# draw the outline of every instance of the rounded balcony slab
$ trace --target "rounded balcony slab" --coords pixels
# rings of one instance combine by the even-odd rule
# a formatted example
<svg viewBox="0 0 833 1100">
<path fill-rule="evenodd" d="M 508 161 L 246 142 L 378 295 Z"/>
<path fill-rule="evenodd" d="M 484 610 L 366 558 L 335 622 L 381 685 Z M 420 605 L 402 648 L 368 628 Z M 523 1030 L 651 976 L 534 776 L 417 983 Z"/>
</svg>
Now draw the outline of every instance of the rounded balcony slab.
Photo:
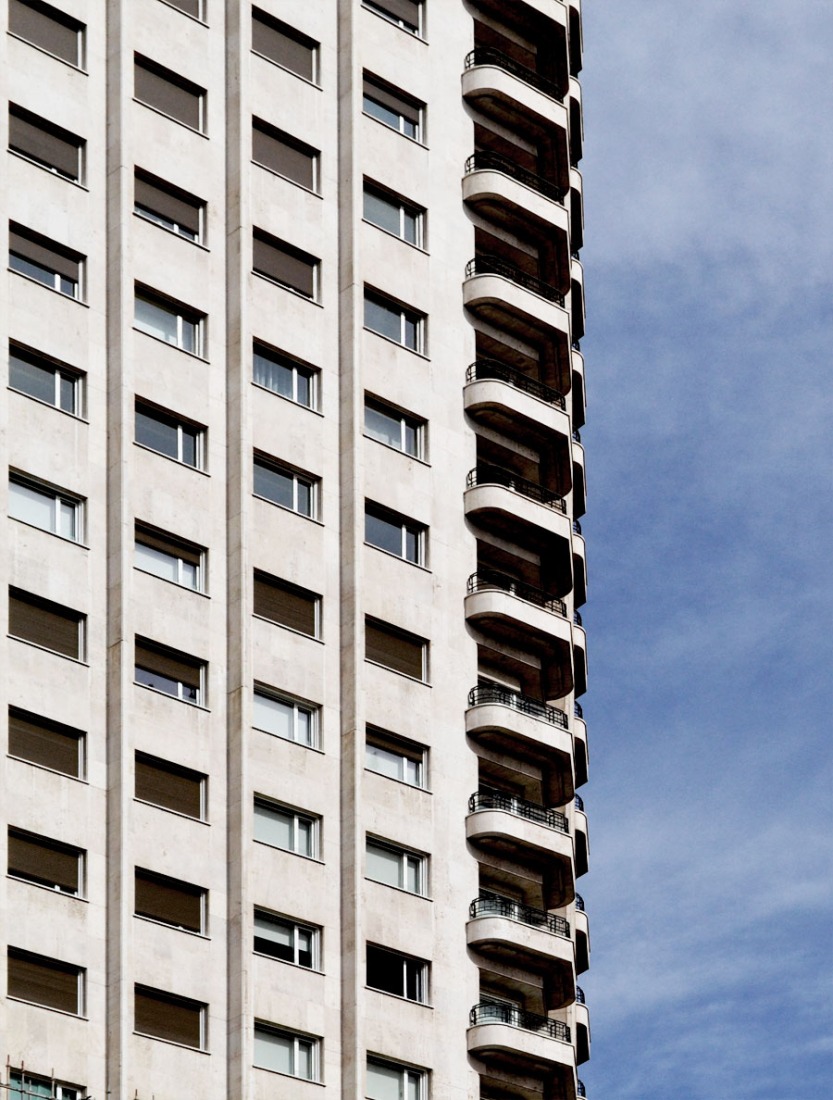
<svg viewBox="0 0 833 1100">
<path fill-rule="evenodd" d="M 568 111 L 564 104 L 496 64 L 482 64 L 466 69 L 462 75 L 462 96 L 473 102 L 479 103 L 484 112 L 517 124 L 519 120 L 525 120 L 542 129 L 561 131 L 566 142 L 568 123 Z"/>
<path fill-rule="evenodd" d="M 571 1073 L 576 1065 L 574 1049 L 570 1043 L 533 1031 L 498 1022 L 491 1022 L 472 1025 L 467 1031 L 467 1045 L 469 1053 L 497 1065 L 517 1069 L 521 1071 L 538 1070 L 545 1072 L 560 1068 Z"/>
<path fill-rule="evenodd" d="M 463 304 L 484 320 L 529 342 L 534 342 L 544 337 L 569 339 L 570 327 L 569 315 L 565 308 L 503 275 L 487 273 L 469 275 L 463 282 Z"/>
<path fill-rule="evenodd" d="M 566 458 L 566 449 L 570 441 L 570 425 L 567 413 L 552 403 L 542 400 L 503 380 L 484 378 L 467 383 L 464 389 L 464 403 L 466 412 L 479 421 L 504 431 L 513 429 L 540 437 L 550 436 Z"/>
</svg>

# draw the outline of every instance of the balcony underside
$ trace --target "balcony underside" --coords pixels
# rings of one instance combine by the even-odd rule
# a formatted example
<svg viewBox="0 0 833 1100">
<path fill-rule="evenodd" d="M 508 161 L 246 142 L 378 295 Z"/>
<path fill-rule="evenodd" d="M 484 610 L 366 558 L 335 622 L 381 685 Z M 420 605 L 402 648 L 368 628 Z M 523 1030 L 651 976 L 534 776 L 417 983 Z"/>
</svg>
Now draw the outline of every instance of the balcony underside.
<svg viewBox="0 0 833 1100">
<path fill-rule="evenodd" d="M 467 1033 L 468 1052 L 496 1069 L 524 1074 L 555 1074 L 560 1086 L 565 1087 L 574 1080 L 575 1054 L 572 1045 L 550 1037 L 502 1023 L 485 1023 L 470 1027 Z M 564 1096 L 575 1096 L 574 1092 L 565 1091 Z"/>
<path fill-rule="evenodd" d="M 560 1008 L 569 1003 L 574 996 L 575 982 L 574 948 L 571 940 L 508 918 L 499 916 L 482 916 L 469 921 L 467 925 L 467 945 L 486 958 L 497 961 L 548 977 L 549 1008 Z"/>
<path fill-rule="evenodd" d="M 552 404 L 539 399 L 502 380 L 484 378 L 468 383 L 464 389 L 464 404 L 466 412 L 479 423 L 511 438 L 522 438 L 530 441 L 541 454 L 544 448 L 549 450 L 553 468 L 564 472 L 557 479 L 558 483 L 556 491 L 563 495 L 572 488 L 571 463 L 571 446 L 569 420 L 566 412 Z"/>
<path fill-rule="evenodd" d="M 469 275 L 463 282 L 463 304 L 479 319 L 525 342 L 534 343 L 543 339 L 561 341 L 565 348 L 570 336 L 569 316 L 565 308 L 520 285 L 504 275 L 485 273 Z"/>
<path fill-rule="evenodd" d="M 503 485 L 486 483 L 473 486 L 465 490 L 465 514 L 484 529 L 509 542 L 521 543 L 534 552 L 548 555 L 548 563 L 553 577 L 558 578 L 553 583 L 556 590 L 563 593 L 572 589 L 572 550 L 570 537 L 571 525 L 566 515 L 555 508 L 524 496 Z"/>
<path fill-rule="evenodd" d="M 551 909 L 568 904 L 575 895 L 575 882 L 572 839 L 567 835 L 532 821 L 521 819 L 501 810 L 485 810 L 469 814 L 466 819 L 466 835 L 470 843 L 487 858 L 540 870 L 546 880 L 544 908 Z"/>
</svg>

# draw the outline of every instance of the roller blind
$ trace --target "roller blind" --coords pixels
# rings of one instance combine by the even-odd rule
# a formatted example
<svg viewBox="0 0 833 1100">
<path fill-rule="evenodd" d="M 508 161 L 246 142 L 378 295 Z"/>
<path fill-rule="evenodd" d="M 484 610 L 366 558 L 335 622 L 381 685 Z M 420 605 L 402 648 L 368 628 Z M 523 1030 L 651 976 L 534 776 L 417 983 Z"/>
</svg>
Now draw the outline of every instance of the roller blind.
<svg viewBox="0 0 833 1100">
<path fill-rule="evenodd" d="M 374 620 L 366 620 L 366 659 L 375 662 L 393 670 L 420 680 L 425 678 L 424 658 L 426 643 L 421 639 Z"/>
<path fill-rule="evenodd" d="M 82 970 L 44 957 L 9 949 L 8 964 L 8 995 L 73 1014 L 78 1014 L 80 1009 L 79 987 Z"/>
<path fill-rule="evenodd" d="M 43 601 L 38 601 L 16 590 L 11 590 L 9 602 L 9 632 L 16 637 L 76 659 L 82 659 L 81 628 L 83 617 L 77 613 Z"/>
<path fill-rule="evenodd" d="M 15 229 L 9 229 L 9 250 L 49 270 L 57 273 L 77 283 L 80 277 L 80 256 L 53 244 L 45 238 Z"/>
<path fill-rule="evenodd" d="M 137 56 L 135 63 L 135 95 L 137 99 L 196 130 L 203 131 L 201 105 L 206 91 L 174 73 Z"/>
<path fill-rule="evenodd" d="M 84 141 L 70 133 L 51 126 L 42 120 L 38 120 L 27 112 L 11 109 L 9 120 L 9 145 L 12 150 L 55 169 L 61 174 L 74 181 L 80 179 L 79 150 Z"/>
<path fill-rule="evenodd" d="M 264 574 L 255 574 L 254 582 L 254 614 L 313 637 L 317 636 L 317 607 L 320 597 L 307 591 L 275 581 Z"/>
<path fill-rule="evenodd" d="M 366 77 L 364 81 L 364 95 L 376 102 L 403 116 L 403 117 L 416 124 L 419 122 L 420 106 L 413 101 L 396 92 L 385 87 Z"/>
<path fill-rule="evenodd" d="M 420 10 L 421 4 L 420 0 L 375 0 L 376 5 L 394 17 L 401 20 L 409 26 L 418 27 L 420 20 Z"/>
<path fill-rule="evenodd" d="M 168 0 L 169 3 L 186 13 L 197 19 L 202 19 L 202 0 Z"/>
<path fill-rule="evenodd" d="M 201 663 L 189 661 L 184 655 L 180 655 L 176 651 L 153 647 L 137 640 L 135 648 L 135 661 L 136 665 L 187 685 L 196 689 L 200 687 L 200 675 Z"/>
<path fill-rule="evenodd" d="M 139 799 L 186 815 L 198 819 L 202 819 L 202 794 L 204 778 L 198 773 L 189 771 L 145 755 L 137 753 L 135 763 L 135 796 Z"/>
<path fill-rule="evenodd" d="M 257 120 L 253 120 L 253 159 L 273 171 L 310 190 L 316 190 L 316 162 L 318 154 L 313 148 L 296 141 L 289 136 Z"/>
<path fill-rule="evenodd" d="M 200 1049 L 202 1045 L 202 1015 L 204 1007 L 199 1003 L 176 997 L 146 987 L 135 986 L 135 1012 L 134 1025 L 137 1032 Z"/>
<path fill-rule="evenodd" d="M 136 203 L 161 216 L 184 227 L 196 236 L 200 233 L 200 211 L 203 204 L 196 197 L 188 197 L 176 189 L 152 181 L 143 175 L 136 173 L 134 197 Z"/>
<path fill-rule="evenodd" d="M 135 876 L 135 913 L 139 915 L 198 933 L 203 932 L 203 900 L 204 892 L 201 888 L 136 868 Z"/>
<path fill-rule="evenodd" d="M 65 892 L 75 894 L 80 893 L 80 853 L 75 849 L 52 843 L 45 839 L 10 829 L 8 839 L 8 869 L 10 874 L 44 885 L 58 888 Z"/>
<path fill-rule="evenodd" d="M 9 710 L 9 753 L 14 756 L 74 777 L 80 776 L 80 745 L 83 735 L 66 727 L 49 724 L 25 712 Z"/>
<path fill-rule="evenodd" d="M 13 33 L 75 66 L 79 64 L 80 59 L 79 42 L 82 25 L 45 4 L 36 3 L 32 4 L 17 0 L 9 0 L 9 29 Z"/>
<path fill-rule="evenodd" d="M 295 290 L 309 298 L 315 298 L 315 271 L 318 263 L 316 259 L 255 229 L 253 240 L 253 267 L 256 272 Z"/>
<path fill-rule="evenodd" d="M 271 18 L 265 13 L 257 9 L 253 9 L 252 24 L 252 47 L 256 52 L 309 81 L 314 81 L 316 77 L 315 66 L 317 43 L 289 27 Z"/>
</svg>

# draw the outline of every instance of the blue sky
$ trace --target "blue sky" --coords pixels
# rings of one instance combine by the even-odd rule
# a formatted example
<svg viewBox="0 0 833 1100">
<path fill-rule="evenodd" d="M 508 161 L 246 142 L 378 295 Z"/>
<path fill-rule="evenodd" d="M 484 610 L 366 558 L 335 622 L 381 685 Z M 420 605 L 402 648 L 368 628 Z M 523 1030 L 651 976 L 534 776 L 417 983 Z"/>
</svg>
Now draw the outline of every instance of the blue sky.
<svg viewBox="0 0 833 1100">
<path fill-rule="evenodd" d="M 590 689 L 584 705 L 590 733 L 591 781 L 584 791 L 591 829 L 591 874 L 580 883 L 591 921 L 592 969 L 581 979 L 591 1011 L 593 1058 L 581 1071 L 591 1100 L 830 1100 L 833 1095 L 833 759 L 831 755 L 833 394 L 833 8 L 828 0 L 699 0 L 584 0 L 584 67 L 586 240 L 588 423 L 582 434 L 587 448 Z"/>
</svg>

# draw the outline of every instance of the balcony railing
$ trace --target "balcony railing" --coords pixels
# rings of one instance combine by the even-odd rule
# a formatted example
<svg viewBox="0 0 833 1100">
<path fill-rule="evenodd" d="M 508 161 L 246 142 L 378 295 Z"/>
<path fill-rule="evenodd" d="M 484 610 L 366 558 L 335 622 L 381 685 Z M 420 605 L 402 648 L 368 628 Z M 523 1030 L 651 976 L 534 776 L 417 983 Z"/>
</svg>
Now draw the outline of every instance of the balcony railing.
<svg viewBox="0 0 833 1100">
<path fill-rule="evenodd" d="M 538 483 L 530 481 L 507 469 L 489 464 L 483 464 L 468 472 L 466 484 L 467 488 L 489 484 L 505 487 L 532 500 L 552 508 L 562 513 L 566 513 L 566 504 L 563 498 Z"/>
<path fill-rule="evenodd" d="M 516 265 L 492 255 L 484 254 L 475 257 L 467 263 L 465 273 L 466 279 L 478 275 L 488 274 L 501 276 L 541 297 L 564 308 L 565 302 L 564 295 L 551 285 L 540 279 L 527 273 Z"/>
<path fill-rule="evenodd" d="M 524 601 L 535 605 L 553 613 L 566 617 L 567 609 L 564 601 L 536 587 L 517 580 L 510 576 L 493 570 L 480 570 L 468 577 L 467 592 L 471 594 L 479 591 L 498 590 L 508 593 Z"/>
<path fill-rule="evenodd" d="M 571 346 L 573 350 L 581 352 L 580 340 L 575 339 L 571 341 Z"/>
<path fill-rule="evenodd" d="M 529 1031 L 539 1033 L 566 1043 L 570 1043 L 570 1028 L 565 1023 L 525 1011 L 512 1005 L 488 1002 L 484 1002 L 473 1007 L 470 1012 L 470 1026 L 493 1023 L 503 1023 Z"/>
<path fill-rule="evenodd" d="M 478 685 L 470 690 L 468 698 L 468 706 L 497 704 L 509 707 L 521 713 L 526 714 L 564 729 L 568 729 L 568 719 L 565 712 L 517 692 L 494 685 Z"/>
<path fill-rule="evenodd" d="M 582 1098 L 586 1098 L 587 1095 L 585 1086 L 583 1082 L 579 1079 L 577 1082 L 577 1097 Z"/>
<path fill-rule="evenodd" d="M 574 701 L 574 715 L 579 718 L 583 718 L 583 710 L 580 703 Z"/>
<path fill-rule="evenodd" d="M 575 808 L 583 812 L 584 812 L 584 804 L 583 800 L 580 795 L 576 794 L 574 800 Z"/>
<path fill-rule="evenodd" d="M 478 47 L 471 51 L 465 58 L 465 69 L 488 65 L 500 68 L 516 77 L 559 102 L 563 102 L 563 95 L 554 83 L 536 72 L 511 58 L 498 49 L 491 47 Z"/>
<path fill-rule="evenodd" d="M 510 159 L 492 151 L 478 151 L 467 159 L 465 167 L 465 175 L 480 170 L 491 170 L 498 171 L 563 206 L 564 204 L 565 191 L 554 183 L 535 173 L 521 167 Z"/>
<path fill-rule="evenodd" d="M 536 823 L 565 834 L 569 833 L 569 824 L 565 815 L 558 811 L 497 791 L 483 790 L 471 795 L 469 801 L 469 813 L 487 810 L 499 810 Z"/>
<path fill-rule="evenodd" d="M 573 520 L 572 525 L 573 532 L 580 535 L 582 534 L 582 530 L 580 522 L 577 520 Z"/>
<path fill-rule="evenodd" d="M 580 986 L 576 986 L 576 1003 L 584 1005 L 586 1004 L 586 998 L 584 992 Z"/>
<path fill-rule="evenodd" d="M 583 897 L 580 894 L 576 893 L 574 901 L 576 910 L 581 912 L 585 912 L 585 905 Z"/>
<path fill-rule="evenodd" d="M 578 443 L 581 443 L 581 437 L 580 433 L 578 429 L 572 429 L 572 440 Z"/>
<path fill-rule="evenodd" d="M 577 625 L 582 626 L 582 618 L 580 612 L 574 610 L 573 617 L 573 622 Z"/>
<path fill-rule="evenodd" d="M 506 382 L 515 388 L 561 409 L 566 409 L 565 398 L 560 392 L 531 377 L 494 359 L 478 359 L 467 368 L 466 383 L 483 380 L 496 380 Z"/>
<path fill-rule="evenodd" d="M 543 929 L 555 935 L 570 938 L 570 924 L 565 918 L 550 914 L 545 911 L 530 907 L 511 899 L 505 898 L 498 895 L 484 894 L 471 902 L 469 912 L 470 919 L 485 916 L 499 916 L 508 918 L 529 926 Z"/>
</svg>

